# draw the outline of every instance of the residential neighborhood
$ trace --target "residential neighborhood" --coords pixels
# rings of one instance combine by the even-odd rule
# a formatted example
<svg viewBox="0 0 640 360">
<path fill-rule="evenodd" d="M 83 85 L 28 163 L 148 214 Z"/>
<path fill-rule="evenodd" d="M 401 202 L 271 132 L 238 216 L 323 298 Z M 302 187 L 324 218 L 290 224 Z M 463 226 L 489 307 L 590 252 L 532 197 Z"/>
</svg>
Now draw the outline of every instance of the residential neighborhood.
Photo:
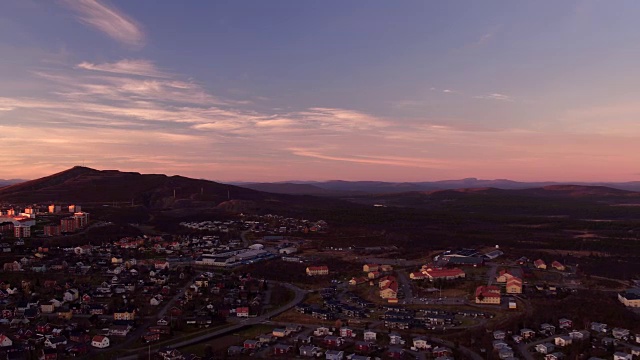
<svg viewBox="0 0 640 360">
<path fill-rule="evenodd" d="M 177 234 L 113 236 L 112 240 L 66 247 L 49 245 L 29 246 L 34 240 L 63 238 L 70 232 L 54 230 L 47 222 L 67 219 L 66 208 L 78 224 L 73 230 L 79 233 L 96 226 L 110 226 L 85 214 L 79 217 L 80 205 L 47 205 L 40 214 L 36 205 L 18 215 L 2 215 L 23 223 L 5 223 L 3 280 L 0 284 L 2 308 L 0 353 L 17 354 L 20 349 L 31 349 L 37 356 L 52 359 L 142 348 L 155 358 L 175 360 L 208 356 L 203 353 L 189 354 L 190 345 L 171 349 L 171 343 L 190 343 L 189 338 L 216 339 L 216 334 L 232 344 L 220 348 L 207 340 L 199 340 L 215 353 L 226 358 L 259 357 L 349 359 L 480 359 L 482 342 L 455 341 L 456 335 L 492 328 L 490 358 L 531 360 L 536 353 L 553 360 L 567 356 L 566 350 L 598 338 L 612 358 L 621 359 L 637 354 L 638 330 L 594 321 L 580 329 L 570 314 L 534 328 L 500 328 L 494 319 L 518 318 L 531 311 L 533 299 L 558 299 L 579 290 L 575 285 L 575 270 L 552 258 L 532 261 L 524 257 L 510 258 L 504 250 L 448 249 L 407 264 L 379 256 L 371 261 L 370 255 L 394 249 L 317 247 L 309 237 L 320 236 L 330 227 L 325 221 L 309 221 L 270 215 L 238 220 L 181 222 Z M 616 294 L 620 309 L 636 307 L 637 288 L 631 287 Z M 25 226 L 23 216 L 36 223 L 16 235 L 15 226 Z M 284 284 L 280 279 L 293 279 L 294 284 Z"/>
</svg>

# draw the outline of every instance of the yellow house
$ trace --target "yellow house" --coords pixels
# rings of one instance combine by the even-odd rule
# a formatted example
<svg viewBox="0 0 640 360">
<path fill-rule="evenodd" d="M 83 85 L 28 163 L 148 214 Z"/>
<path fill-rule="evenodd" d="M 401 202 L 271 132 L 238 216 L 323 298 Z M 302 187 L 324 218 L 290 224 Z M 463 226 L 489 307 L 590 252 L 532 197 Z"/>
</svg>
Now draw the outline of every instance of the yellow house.
<svg viewBox="0 0 640 360">
<path fill-rule="evenodd" d="M 510 279 L 514 277 L 508 270 L 505 269 L 500 271 L 498 276 L 496 277 L 496 281 L 499 283 L 505 283 Z"/>
<path fill-rule="evenodd" d="M 534 261 L 534 266 L 538 269 L 547 269 L 547 265 L 546 264 L 542 259 L 537 259 L 539 260 Z"/>
<path fill-rule="evenodd" d="M 379 293 L 381 298 L 386 299 L 393 298 L 397 298 L 398 284 L 397 282 L 391 282 L 390 284 L 382 289 L 381 289 Z"/>
<path fill-rule="evenodd" d="M 71 310 L 68 310 L 64 311 L 59 311 L 57 314 L 59 319 L 69 320 L 73 317 L 73 313 Z"/>
<path fill-rule="evenodd" d="M 367 272 L 378 271 L 379 269 L 379 265 L 377 264 L 364 264 L 363 267 L 363 272 Z"/>
<path fill-rule="evenodd" d="M 522 280 L 516 277 L 513 277 L 507 281 L 506 286 L 506 293 L 511 294 L 521 294 L 522 292 Z"/>
<path fill-rule="evenodd" d="M 114 320 L 126 320 L 130 321 L 135 320 L 135 310 L 122 310 L 120 311 L 114 312 Z"/>
</svg>

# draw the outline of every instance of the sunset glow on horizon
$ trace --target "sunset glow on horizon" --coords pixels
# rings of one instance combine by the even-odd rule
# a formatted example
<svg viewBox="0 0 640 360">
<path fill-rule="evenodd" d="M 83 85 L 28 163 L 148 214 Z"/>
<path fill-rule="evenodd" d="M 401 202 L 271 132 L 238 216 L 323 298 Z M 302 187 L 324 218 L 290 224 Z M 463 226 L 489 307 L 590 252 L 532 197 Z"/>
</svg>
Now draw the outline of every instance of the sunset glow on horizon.
<svg viewBox="0 0 640 360">
<path fill-rule="evenodd" d="M 303 2 L 293 0 L 190 2 L 64 0 L 53 2 L 10 0 L 0 6 L 0 133 L 1 179 L 41 177 L 79 165 L 95 168 L 177 175 L 223 181 L 349 180 L 426 181 L 472 177 L 524 181 L 640 181 L 640 72 L 635 69 L 640 61 L 640 1 L 589 1 L 537 2 L 341 1 Z"/>
</svg>

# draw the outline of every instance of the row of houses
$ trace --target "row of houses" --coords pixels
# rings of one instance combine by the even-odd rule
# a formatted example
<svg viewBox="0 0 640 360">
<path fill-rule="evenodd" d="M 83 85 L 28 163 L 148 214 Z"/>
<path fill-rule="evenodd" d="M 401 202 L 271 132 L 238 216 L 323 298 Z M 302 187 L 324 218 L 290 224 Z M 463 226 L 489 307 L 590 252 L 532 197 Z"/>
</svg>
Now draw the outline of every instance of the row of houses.
<svg viewBox="0 0 640 360">
<path fill-rule="evenodd" d="M 548 268 L 548 267 L 544 260 L 540 259 L 538 259 L 533 262 L 534 267 L 538 269 L 545 270 Z M 559 271 L 564 271 L 567 269 L 566 268 L 563 264 L 558 261 L 554 260 L 551 264 L 550 267 Z"/>
<path fill-rule="evenodd" d="M 301 335 L 293 336 L 302 329 L 295 326 L 291 326 L 284 328 L 276 328 L 269 334 L 260 335 L 253 339 L 246 339 L 241 346 L 233 346 L 228 349 L 228 355 L 232 356 L 244 353 L 251 353 L 269 347 L 274 356 L 295 356 L 316 358 L 321 357 L 331 360 L 338 360 L 347 359 L 358 360 L 372 359 L 374 354 L 384 353 L 386 357 L 397 359 L 402 358 L 408 345 L 412 351 L 427 351 L 435 358 L 442 360 L 450 359 L 453 353 L 451 349 L 433 344 L 426 338 L 420 336 L 412 338 L 410 343 L 399 334 L 394 332 L 388 334 L 388 341 L 383 342 L 389 346 L 382 346 L 381 334 L 373 330 L 366 330 L 358 331 L 350 327 L 330 328 L 322 326 L 316 328 L 311 335 Z M 348 347 L 355 351 L 349 354 L 344 350 Z M 297 352 L 293 353 L 297 347 Z"/>
</svg>

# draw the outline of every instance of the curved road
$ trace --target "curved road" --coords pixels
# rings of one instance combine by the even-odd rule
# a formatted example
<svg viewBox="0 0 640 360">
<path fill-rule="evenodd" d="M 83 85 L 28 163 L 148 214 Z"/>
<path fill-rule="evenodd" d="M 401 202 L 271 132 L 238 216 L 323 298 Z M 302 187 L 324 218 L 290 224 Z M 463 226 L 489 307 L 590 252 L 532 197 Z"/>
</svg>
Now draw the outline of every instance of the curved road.
<svg viewBox="0 0 640 360">
<path fill-rule="evenodd" d="M 302 302 L 307 292 L 297 287 L 287 283 L 273 282 L 270 283 L 276 283 L 288 288 L 296 294 L 293 300 L 281 307 L 257 317 L 247 319 L 237 324 L 209 333 L 190 339 L 174 343 L 170 345 L 165 345 L 152 347 L 154 351 L 162 347 L 180 348 L 202 342 L 230 333 L 232 333 L 246 326 L 255 325 L 267 320 L 271 317 L 276 316 L 292 308 L 301 302 Z M 139 354 L 135 354 L 121 357 L 118 357 L 119 360 L 136 360 Z M 132 350 L 130 351 L 142 351 L 142 349 Z"/>
</svg>

